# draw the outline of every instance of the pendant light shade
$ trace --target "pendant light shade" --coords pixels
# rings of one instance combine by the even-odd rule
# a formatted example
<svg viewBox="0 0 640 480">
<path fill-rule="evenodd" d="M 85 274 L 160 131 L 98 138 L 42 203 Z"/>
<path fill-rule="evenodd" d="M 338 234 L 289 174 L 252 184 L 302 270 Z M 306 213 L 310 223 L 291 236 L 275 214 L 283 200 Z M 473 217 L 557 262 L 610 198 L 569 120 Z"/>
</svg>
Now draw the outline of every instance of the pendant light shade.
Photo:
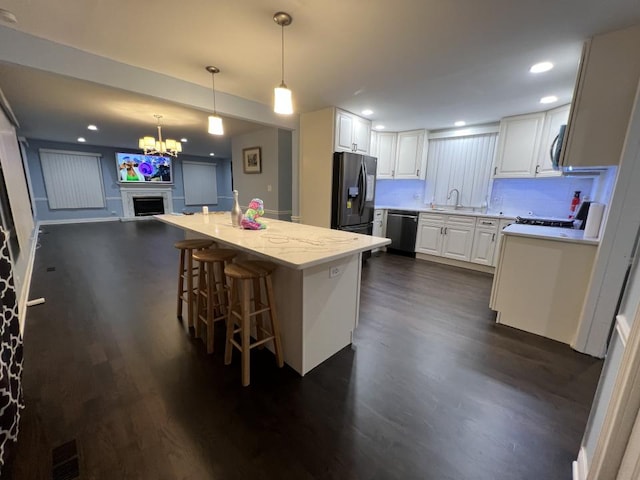
<svg viewBox="0 0 640 480">
<path fill-rule="evenodd" d="M 282 34 L 281 38 L 282 56 L 281 70 L 282 74 L 281 84 L 274 89 L 274 112 L 280 114 L 293 114 L 292 94 L 291 90 L 287 88 L 284 79 L 284 27 L 290 25 L 292 21 L 292 17 L 286 12 L 276 12 L 273 18 L 276 23 L 281 26 L 281 30 Z"/>
<path fill-rule="evenodd" d="M 215 84 L 215 75 L 221 71 L 217 67 L 213 66 L 208 66 L 204 68 L 210 73 L 211 73 L 212 79 L 213 105 L 214 107 L 213 115 L 208 116 L 208 133 L 214 135 L 224 135 L 224 130 L 221 116 L 217 116 L 216 107 Z"/>
<path fill-rule="evenodd" d="M 285 84 L 281 84 L 280 86 L 274 88 L 274 112 L 280 114 L 293 114 L 292 95 L 291 90 L 287 88 Z"/>
<path fill-rule="evenodd" d="M 208 118 L 208 133 L 214 135 L 223 135 L 224 133 L 222 118 L 216 115 L 210 115 Z"/>
</svg>

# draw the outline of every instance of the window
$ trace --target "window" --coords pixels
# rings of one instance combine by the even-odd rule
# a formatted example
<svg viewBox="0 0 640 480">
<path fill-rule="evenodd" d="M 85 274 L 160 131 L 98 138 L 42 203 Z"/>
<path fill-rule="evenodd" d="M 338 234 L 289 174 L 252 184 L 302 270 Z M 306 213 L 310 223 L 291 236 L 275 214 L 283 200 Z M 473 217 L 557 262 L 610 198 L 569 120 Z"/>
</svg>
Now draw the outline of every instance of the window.
<svg viewBox="0 0 640 480">
<path fill-rule="evenodd" d="M 183 173 L 183 180 L 185 201 L 185 205 L 213 205 L 218 203 L 217 190 L 216 164 L 182 161 Z"/>
<path fill-rule="evenodd" d="M 49 206 L 52 210 L 59 209 L 104 208 L 105 204 L 100 158 L 100 154 L 49 150 L 40 149 L 40 157 Z"/>
</svg>

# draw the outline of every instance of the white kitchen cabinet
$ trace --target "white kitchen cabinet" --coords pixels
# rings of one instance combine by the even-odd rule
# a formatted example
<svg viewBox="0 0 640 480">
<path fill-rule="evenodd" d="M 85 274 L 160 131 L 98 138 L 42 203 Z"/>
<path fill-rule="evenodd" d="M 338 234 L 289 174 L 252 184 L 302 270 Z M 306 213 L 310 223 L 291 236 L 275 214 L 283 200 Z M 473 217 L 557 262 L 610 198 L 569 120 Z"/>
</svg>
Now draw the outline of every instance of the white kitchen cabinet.
<svg viewBox="0 0 640 480">
<path fill-rule="evenodd" d="M 595 36 L 585 44 L 573 98 L 560 165 L 579 167 L 617 165 L 619 162 L 640 78 L 640 56 L 637 49 L 640 44 L 640 25 Z"/>
<path fill-rule="evenodd" d="M 570 105 L 569 104 L 550 110 L 546 112 L 543 127 L 541 141 L 536 168 L 534 173 L 536 177 L 560 176 L 562 173 L 561 169 L 556 168 L 554 169 L 551 158 L 551 149 L 559 134 L 561 126 L 567 124 L 569 115 Z"/>
<path fill-rule="evenodd" d="M 335 144 L 335 151 L 345 151 L 363 154 L 369 154 L 370 144 L 371 122 L 354 114 L 342 110 L 336 109 Z"/>
<path fill-rule="evenodd" d="M 420 213 L 419 220 L 416 245 L 416 252 L 432 255 L 441 256 L 442 252 L 443 237 L 445 221 L 445 216 L 438 214 L 430 214 Z"/>
<path fill-rule="evenodd" d="M 374 212 L 373 225 L 372 236 L 385 237 L 386 233 L 386 210 L 380 209 L 375 209 Z M 377 248 L 372 251 L 375 252 L 382 249 L 381 248 Z"/>
<path fill-rule="evenodd" d="M 501 251 L 501 243 L 503 239 L 504 235 L 503 230 L 511 224 L 515 223 L 515 219 L 500 219 L 498 227 L 498 235 L 493 261 L 493 266 L 497 266 L 499 260 L 499 256 Z"/>
<path fill-rule="evenodd" d="M 498 227 L 499 223 L 498 219 L 490 218 L 478 218 L 476 221 L 476 227 L 473 241 L 473 245 L 471 257 L 472 262 L 484 265 L 494 265 L 494 259 L 498 234 Z"/>
<path fill-rule="evenodd" d="M 420 213 L 416 246 L 416 252 L 466 261 L 470 261 L 474 232 L 475 218 L 466 216 L 424 213 Z"/>
<path fill-rule="evenodd" d="M 378 139 L 377 132 L 373 130 L 370 133 L 370 140 L 369 155 L 377 158 L 378 156 L 377 143 Z"/>
<path fill-rule="evenodd" d="M 442 256 L 464 261 L 470 261 L 474 235 L 475 217 L 451 216 L 447 216 L 447 218 L 443 232 L 444 236 L 442 250 Z"/>
<path fill-rule="evenodd" d="M 393 177 L 397 179 L 425 179 L 424 153 L 425 139 L 425 130 L 415 130 L 413 131 L 398 132 L 397 137 L 397 149 L 395 167 L 393 172 Z"/>
<path fill-rule="evenodd" d="M 535 176 L 545 112 L 503 118 L 501 121 L 494 170 L 494 178 L 500 178 L 530 177 Z"/>
<path fill-rule="evenodd" d="M 394 178 L 396 155 L 396 150 L 397 134 L 392 132 L 373 132 L 376 136 L 375 150 L 377 159 L 377 178 Z"/>
</svg>

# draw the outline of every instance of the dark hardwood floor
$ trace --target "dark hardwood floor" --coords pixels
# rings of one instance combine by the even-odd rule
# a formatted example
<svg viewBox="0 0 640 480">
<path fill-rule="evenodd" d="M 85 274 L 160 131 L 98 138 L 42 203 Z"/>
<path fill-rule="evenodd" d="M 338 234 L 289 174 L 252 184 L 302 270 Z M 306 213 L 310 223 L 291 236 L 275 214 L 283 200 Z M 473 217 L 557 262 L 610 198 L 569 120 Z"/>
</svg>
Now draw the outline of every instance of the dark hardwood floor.
<svg viewBox="0 0 640 480">
<path fill-rule="evenodd" d="M 239 357 L 229 367 L 223 366 L 223 324 L 216 331 L 216 352 L 208 357 L 201 341 L 192 339 L 175 316 L 177 252 L 171 245 L 183 232 L 153 221 L 141 222 L 44 226 L 35 265 L 30 298 L 46 297 L 46 304 L 29 308 L 25 336 L 25 408 L 13 479 L 51 479 L 51 449 L 74 438 L 78 445 L 81 479 L 341 479 L 571 480 L 571 461 L 576 458 L 602 362 L 574 352 L 567 346 L 496 324 L 488 305 L 491 283 L 490 275 L 384 254 L 371 258 L 363 272 L 360 323 L 353 343 L 302 378 L 286 366 L 280 371 L 268 351 L 252 351 L 252 386 L 243 389 L 240 384 Z"/>
</svg>

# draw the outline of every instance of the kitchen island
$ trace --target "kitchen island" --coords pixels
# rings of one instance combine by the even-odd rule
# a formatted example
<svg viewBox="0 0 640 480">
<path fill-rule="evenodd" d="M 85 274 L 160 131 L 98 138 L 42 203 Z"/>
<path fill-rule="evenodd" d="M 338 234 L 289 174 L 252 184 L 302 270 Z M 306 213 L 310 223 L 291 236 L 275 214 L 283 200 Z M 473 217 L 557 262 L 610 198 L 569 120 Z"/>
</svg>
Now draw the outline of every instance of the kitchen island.
<svg viewBox="0 0 640 480">
<path fill-rule="evenodd" d="M 264 220 L 268 228 L 261 230 L 245 230 L 232 227 L 229 212 L 215 212 L 207 215 L 200 214 L 188 215 L 173 214 L 157 215 L 156 219 L 184 230 L 187 238 L 211 238 L 223 246 L 241 251 L 247 256 L 271 261 L 279 265 L 273 275 L 277 311 L 281 326 L 281 335 L 285 362 L 302 376 L 350 343 L 358 321 L 362 259 L 362 252 L 390 244 L 388 239 L 269 219 Z"/>
<path fill-rule="evenodd" d="M 489 307 L 498 312 L 497 322 L 572 345 L 579 325 L 584 300 L 598 244 L 598 239 L 584 238 L 584 230 L 515 224 L 505 228 L 499 259 L 494 278 Z"/>
</svg>

